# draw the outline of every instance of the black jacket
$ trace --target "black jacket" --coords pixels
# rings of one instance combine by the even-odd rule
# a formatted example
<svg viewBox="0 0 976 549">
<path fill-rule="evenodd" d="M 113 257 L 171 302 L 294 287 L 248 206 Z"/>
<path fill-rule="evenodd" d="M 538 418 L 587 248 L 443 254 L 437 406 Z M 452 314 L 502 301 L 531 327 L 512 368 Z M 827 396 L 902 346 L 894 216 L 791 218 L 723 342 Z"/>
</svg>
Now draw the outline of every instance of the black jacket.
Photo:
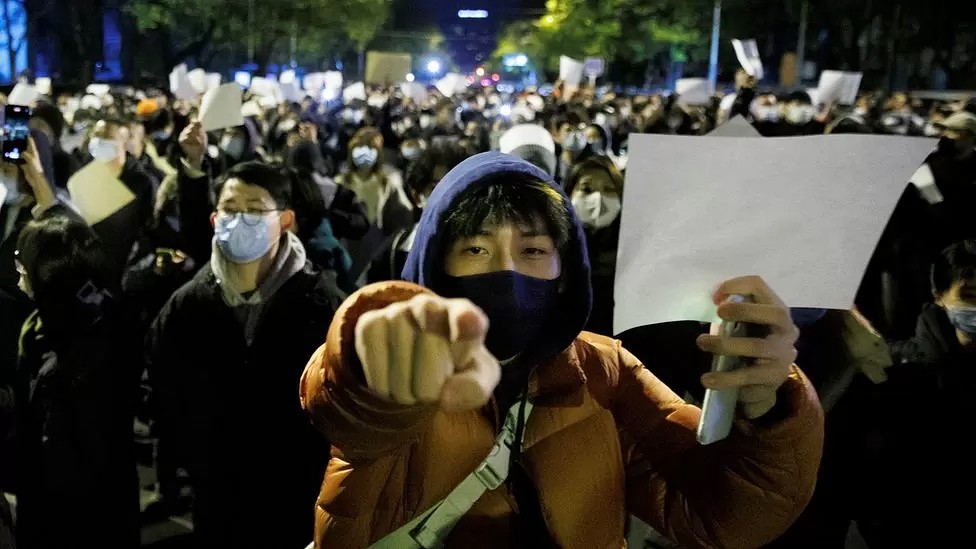
<svg viewBox="0 0 976 549">
<path fill-rule="evenodd" d="M 151 328 L 147 342 L 149 374 L 156 403 L 160 444 L 167 445 L 175 460 L 187 468 L 195 493 L 194 526 L 202 547 L 239 547 L 262 548 L 301 547 L 313 537 L 315 501 L 329 455 L 328 442 L 312 428 L 298 401 L 298 385 L 304 367 L 317 348 L 323 344 L 334 313 L 343 296 L 331 279 L 308 264 L 290 279 L 265 304 L 250 347 L 245 341 L 244 328 L 225 301 L 209 263 L 169 299 Z"/>
<path fill-rule="evenodd" d="M 32 315 L 24 325 L 16 386 L 17 444 L 16 490 L 18 498 L 18 548 L 101 547 L 137 548 L 139 543 L 138 486 L 132 440 L 133 405 L 138 383 L 138 338 L 123 312 L 110 298 L 98 305 L 69 306 L 50 316 L 43 312 Z"/>
</svg>

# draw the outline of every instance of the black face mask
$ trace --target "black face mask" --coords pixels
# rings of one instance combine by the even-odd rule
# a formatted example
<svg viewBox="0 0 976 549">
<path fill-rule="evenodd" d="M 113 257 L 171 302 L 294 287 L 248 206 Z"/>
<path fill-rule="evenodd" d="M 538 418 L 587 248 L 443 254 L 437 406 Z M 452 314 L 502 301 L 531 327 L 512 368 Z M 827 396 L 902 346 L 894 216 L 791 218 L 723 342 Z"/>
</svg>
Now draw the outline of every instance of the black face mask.
<svg viewBox="0 0 976 549">
<path fill-rule="evenodd" d="M 552 317 L 559 299 L 560 279 L 547 280 L 526 276 L 510 270 L 462 277 L 444 276 L 439 292 L 442 296 L 450 298 L 467 298 L 483 310 L 489 319 L 490 325 L 486 340 L 486 347 L 498 360 L 508 360 L 526 351 L 544 331 L 546 326 L 555 321 Z"/>
</svg>

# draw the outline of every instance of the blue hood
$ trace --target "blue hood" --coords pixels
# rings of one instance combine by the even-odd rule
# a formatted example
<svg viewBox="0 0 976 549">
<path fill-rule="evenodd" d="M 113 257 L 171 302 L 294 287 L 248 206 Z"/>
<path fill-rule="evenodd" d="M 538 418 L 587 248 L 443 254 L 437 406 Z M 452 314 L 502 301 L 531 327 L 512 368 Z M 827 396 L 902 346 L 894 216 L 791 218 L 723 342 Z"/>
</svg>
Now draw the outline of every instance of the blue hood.
<svg viewBox="0 0 976 549">
<path fill-rule="evenodd" d="M 437 261 L 442 257 L 445 238 L 442 232 L 445 215 L 463 192 L 488 178 L 504 174 L 522 174 L 545 183 L 558 192 L 575 229 L 570 231 L 570 240 L 562 260 L 562 275 L 565 279 L 564 289 L 561 293 L 560 314 L 553 316 L 553 324 L 537 345 L 533 345 L 532 353 L 538 361 L 549 359 L 566 349 L 580 333 L 585 325 L 592 305 L 592 292 L 590 282 L 590 266 L 583 228 L 567 196 L 548 174 L 531 164 L 516 157 L 495 152 L 490 152 L 474 156 L 459 164 L 440 181 L 428 199 L 419 223 L 415 239 L 402 273 L 402 278 L 437 291 L 436 281 L 443 268 Z"/>
</svg>

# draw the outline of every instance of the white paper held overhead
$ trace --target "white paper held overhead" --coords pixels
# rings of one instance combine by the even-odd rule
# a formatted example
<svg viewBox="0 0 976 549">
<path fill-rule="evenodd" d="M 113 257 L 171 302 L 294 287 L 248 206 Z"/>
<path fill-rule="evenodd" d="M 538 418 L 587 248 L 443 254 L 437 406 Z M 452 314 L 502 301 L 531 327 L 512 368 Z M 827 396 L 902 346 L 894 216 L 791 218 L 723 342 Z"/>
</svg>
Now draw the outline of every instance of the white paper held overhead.
<svg viewBox="0 0 976 549">
<path fill-rule="evenodd" d="M 839 71 L 825 70 L 821 74 L 817 92 L 819 104 L 829 104 L 838 103 L 844 105 L 853 105 L 856 101 L 863 75 L 863 73 L 857 72 L 843 72 Z"/>
<path fill-rule="evenodd" d="M 852 304 L 868 261 L 910 176 L 932 150 L 933 140 L 884 136 L 838 135 L 776 139 L 736 138 L 708 139 L 674 136 L 632 135 L 619 247 L 615 291 L 615 333 L 638 326 L 680 320 L 716 321 L 711 293 L 724 280 L 745 275 L 761 275 L 790 307 L 848 309 Z"/>
<path fill-rule="evenodd" d="M 709 103 L 714 93 L 714 87 L 709 80 L 702 78 L 686 78 L 677 80 L 675 92 L 678 94 L 678 103 L 688 105 L 705 105 Z"/>
<path fill-rule="evenodd" d="M 349 86 L 343 90 L 343 102 L 347 104 L 355 100 L 359 100 L 366 101 L 366 94 L 365 83 L 359 82 Z"/>
<path fill-rule="evenodd" d="M 197 93 L 191 84 L 188 75 L 186 64 L 180 64 L 172 70 L 169 77 L 170 85 L 170 91 L 179 99 L 189 101 L 197 99 Z"/>
<path fill-rule="evenodd" d="M 764 79 L 764 70 L 763 65 L 756 41 L 755 39 L 745 40 L 732 39 L 732 44 L 738 60 L 743 69 L 750 75 L 754 77 L 758 80 Z"/>
<path fill-rule="evenodd" d="M 71 200 L 78 209 L 86 223 L 93 226 L 122 209 L 135 199 L 134 194 L 112 173 L 107 164 L 97 161 L 93 161 L 78 171 L 69 179 L 67 186 Z"/>
<path fill-rule="evenodd" d="M 560 56 L 560 70 L 559 77 L 564 83 L 567 88 L 575 88 L 579 86 L 583 78 L 585 68 L 584 63 L 575 59 L 565 56 Z"/>
<path fill-rule="evenodd" d="M 24 83 L 19 83 L 14 86 L 7 98 L 7 102 L 12 105 L 31 106 L 34 104 L 41 95 L 35 87 Z"/>
<path fill-rule="evenodd" d="M 204 131 L 210 131 L 243 125 L 242 102 L 242 93 L 239 85 L 235 82 L 222 85 L 207 91 L 202 98 L 199 113 L 199 119 Z"/>
</svg>

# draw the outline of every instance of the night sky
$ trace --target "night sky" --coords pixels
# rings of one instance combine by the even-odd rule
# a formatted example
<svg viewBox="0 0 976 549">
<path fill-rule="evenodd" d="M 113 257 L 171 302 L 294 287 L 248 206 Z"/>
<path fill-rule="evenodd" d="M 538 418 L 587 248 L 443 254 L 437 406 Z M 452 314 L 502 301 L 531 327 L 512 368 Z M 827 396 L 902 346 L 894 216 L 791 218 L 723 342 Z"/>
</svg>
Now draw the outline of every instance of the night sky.
<svg viewBox="0 0 976 549">
<path fill-rule="evenodd" d="M 403 30 L 423 29 L 436 24 L 447 38 L 447 46 L 455 60 L 463 70 L 470 70 L 488 59 L 495 46 L 495 38 L 501 26 L 506 22 L 514 19 L 539 17 L 545 5 L 545 0 L 415 0 L 396 2 L 393 15 L 395 28 Z M 456 16 L 459 9 L 481 9 L 489 11 L 490 17 L 484 20 L 461 20 Z"/>
</svg>

